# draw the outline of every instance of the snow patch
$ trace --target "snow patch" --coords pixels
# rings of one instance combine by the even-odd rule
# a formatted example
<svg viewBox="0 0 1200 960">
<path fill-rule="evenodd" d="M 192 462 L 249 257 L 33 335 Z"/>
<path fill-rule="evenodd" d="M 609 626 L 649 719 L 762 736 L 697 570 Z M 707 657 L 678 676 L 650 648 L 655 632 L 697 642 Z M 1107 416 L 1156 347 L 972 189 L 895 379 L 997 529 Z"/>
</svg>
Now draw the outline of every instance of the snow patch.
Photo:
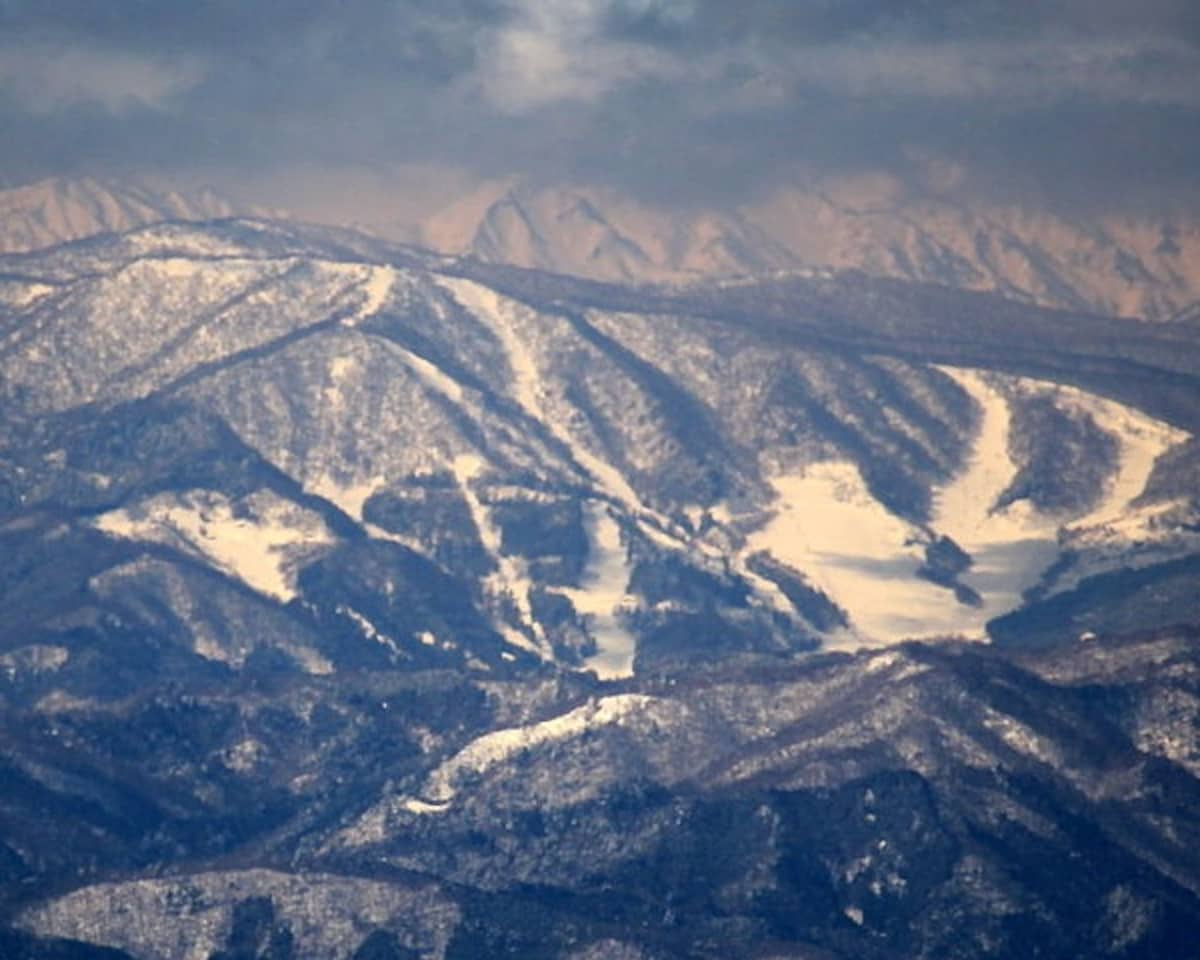
<svg viewBox="0 0 1200 960">
<path fill-rule="evenodd" d="M 333 674 L 335 669 L 332 663 L 318 652 L 309 647 L 286 647 L 287 652 L 304 672 L 316 676 L 327 676 Z"/>
<path fill-rule="evenodd" d="M 334 608 L 337 613 L 350 619 L 359 629 L 363 636 L 367 639 L 378 643 L 386 648 L 396 657 L 403 657 L 404 653 L 394 639 L 378 630 L 374 623 L 358 611 L 347 605 L 339 604 Z"/>
<path fill-rule="evenodd" d="M 813 464 L 800 473 L 778 477 L 771 481 L 777 496 L 776 513 L 766 526 L 747 537 L 748 551 L 765 550 L 795 569 L 803 571 L 815 585 L 851 614 L 852 630 L 838 630 L 828 638 L 828 647 L 849 649 L 881 645 L 914 636 L 954 632 L 962 620 L 952 594 L 913 576 L 922 561 L 919 530 L 891 513 L 871 495 L 856 465 L 844 461 Z"/>
<path fill-rule="evenodd" d="M 1036 511 L 1025 501 L 1018 501 L 999 511 L 991 509 L 1018 472 L 1007 448 L 1012 421 L 1008 401 L 994 383 L 1021 394 L 1050 396 L 1058 409 L 1091 418 L 1098 428 L 1116 438 L 1119 448 L 1117 468 L 1108 481 L 1104 498 L 1087 516 L 1074 519 L 1069 525 L 1074 527 L 1119 520 L 1129 513 L 1132 501 L 1143 493 L 1157 459 L 1173 446 L 1188 439 L 1188 434 L 1121 404 L 1075 388 L 1029 378 L 986 376 L 979 371 L 941 367 L 941 371 L 956 381 L 983 409 L 983 422 L 966 471 L 938 495 L 934 526 L 960 543 L 999 543 L 1029 537 L 1055 536 L 1059 520 Z"/>
<path fill-rule="evenodd" d="M 229 769 L 239 773 L 247 773 L 253 770 L 267 753 L 265 745 L 261 741 L 248 737 L 227 749 L 221 759 L 223 764 Z"/>
<path fill-rule="evenodd" d="M 355 313 L 343 321 L 344 326 L 355 327 L 378 313 L 390 298 L 395 283 L 396 275 L 394 268 L 383 266 L 366 266 L 361 269 L 361 283 L 363 299 L 361 305 Z"/>
<path fill-rule="evenodd" d="M 397 347 L 401 359 L 421 382 L 431 389 L 443 395 L 455 403 L 461 403 L 464 398 L 463 386 L 437 366 L 426 359 L 406 349 Z"/>
<path fill-rule="evenodd" d="M 246 256 L 246 249 L 235 242 L 214 234 L 172 223 L 158 223 L 124 234 L 122 238 L 131 259 L 149 259 L 169 253 L 199 260 L 229 259 Z"/>
<path fill-rule="evenodd" d="M 1132 504 L 1143 492 L 1157 459 L 1171 447 L 1186 440 L 1189 435 L 1128 407 L 1075 388 L 1029 378 L 985 376 L 979 371 L 940 368 L 974 398 L 983 411 L 982 425 L 966 471 L 936 496 L 932 528 L 951 537 L 974 558 L 974 567 L 960 578 L 985 599 L 983 610 L 989 618 L 1019 607 L 1025 591 L 1036 584 L 1055 559 L 1063 542 L 1087 542 L 1089 530 L 1107 530 L 1107 536 L 1135 538 L 1152 520 L 1157 508 L 1137 509 Z M 1050 396 L 1058 409 L 1089 418 L 1100 428 L 1118 442 L 1118 461 L 1103 498 L 1088 514 L 1067 521 L 1039 512 L 1026 500 L 1017 501 L 998 511 L 992 508 L 1018 471 L 1007 448 L 1012 419 L 1008 402 L 995 383 L 1019 394 Z M 1079 580 L 1079 575 L 1059 582 L 1054 589 L 1063 589 Z"/>
<path fill-rule="evenodd" d="M 501 296 L 494 291 L 472 281 L 460 279 L 441 278 L 440 281 L 460 305 L 469 310 L 478 317 L 487 321 L 499 338 L 505 351 L 512 376 L 513 397 L 525 411 L 540 420 L 544 420 L 542 402 L 544 388 L 540 371 L 532 352 L 515 329 L 517 310 L 528 310 Z"/>
<path fill-rule="evenodd" d="M 1072 523 L 1073 527 L 1118 523 L 1129 513 L 1133 502 L 1143 493 L 1158 458 L 1174 446 L 1186 442 L 1191 435 L 1152 418 L 1130 407 L 1068 387 L 1058 387 L 1061 404 L 1077 408 L 1089 414 L 1099 428 L 1116 437 L 1120 444 L 1117 470 L 1107 486 L 1106 496 L 1090 514 Z"/>
<path fill-rule="evenodd" d="M 1032 379 L 988 375 L 976 370 L 941 368 L 971 396 L 983 413 L 965 468 L 933 496 L 934 511 L 927 530 L 894 515 L 872 496 L 855 464 L 825 461 L 773 480 L 777 509 L 770 522 L 747 538 L 747 551 L 764 550 L 803 573 L 852 616 L 852 628 L 829 637 L 830 648 L 884 645 L 907 638 L 954 636 L 986 640 L 986 622 L 1021 605 L 1024 592 L 1036 584 L 1058 555 L 1060 540 L 1090 529 L 1129 528 L 1130 534 L 1152 522 L 1152 509 L 1135 510 L 1131 503 L 1142 493 L 1158 456 L 1188 436 L 1123 405 L 1074 389 Z M 1008 449 L 1012 423 L 1010 402 L 1003 391 L 1050 394 L 1061 408 L 1086 414 L 1119 441 L 1119 462 L 1102 502 L 1086 516 L 1063 523 L 1065 518 L 1041 513 L 1024 499 L 998 509 L 994 507 L 1019 470 Z M 959 602 L 953 592 L 917 577 L 931 533 L 949 536 L 973 558 L 973 565 L 959 580 L 977 592 L 982 601 L 977 607 Z"/>
<path fill-rule="evenodd" d="M 285 603 L 297 595 L 295 576 L 299 565 L 335 541 L 321 517 L 265 489 L 233 502 L 222 493 L 206 490 L 192 490 L 181 494 L 160 494 L 129 508 L 104 513 L 93 521 L 95 527 L 110 536 L 165 544 L 197 556 L 255 590 Z"/>
<path fill-rule="evenodd" d="M 439 805 L 448 804 L 455 795 L 457 785 L 464 775 L 479 775 L 520 753 L 548 743 L 578 736 L 589 730 L 622 723 L 657 703 L 657 698 L 638 694 L 620 694 L 592 701 L 565 714 L 533 725 L 496 731 L 485 735 L 472 742 L 433 771 L 422 790 L 424 802 Z"/>
<path fill-rule="evenodd" d="M 1016 476 L 1019 468 L 1008 451 L 1012 422 L 1010 403 L 998 387 L 978 370 L 939 368 L 969 394 L 982 410 L 982 420 L 965 469 L 946 486 L 935 492 L 931 526 L 935 532 L 949 536 L 973 558 L 973 566 L 959 580 L 977 592 L 984 603 L 973 610 L 961 605 L 958 632 L 973 638 L 984 639 L 986 621 L 1021 606 L 1024 592 L 1034 585 L 1058 555 L 1058 532 L 1061 519 L 1038 511 L 1028 500 L 1019 500 L 995 510 L 995 505 Z M 1040 383 L 1019 378 L 1004 378 L 1002 382 L 1014 389 L 1028 389 Z"/>
<path fill-rule="evenodd" d="M 566 588 L 559 591 L 569 598 L 578 613 L 585 617 L 597 647 L 597 653 L 584 661 L 584 668 L 594 670 L 600 679 L 616 679 L 631 676 L 636 652 L 636 637 L 622 626 L 619 614 L 628 601 L 627 589 L 632 572 L 627 551 L 622 543 L 619 525 L 605 506 L 592 502 L 586 505 L 585 524 L 589 545 L 588 561 L 581 578 L 581 586 L 576 589 Z"/>
<path fill-rule="evenodd" d="M 987 707 L 983 711 L 982 723 L 1013 750 L 1041 761 L 1057 770 L 1069 773 L 1070 764 L 1065 762 L 1057 745 L 1049 738 L 1044 736 L 1012 716 Z"/>
<path fill-rule="evenodd" d="M 201 271 L 201 265 L 194 260 L 176 257 L 155 260 L 159 272 L 169 279 L 180 280 L 189 279 Z"/>
<path fill-rule="evenodd" d="M 426 802 L 412 797 L 408 797 L 403 800 L 401 805 L 404 810 L 410 813 L 418 815 L 425 815 L 441 813 L 449 809 L 448 804 L 442 803 L 438 804 Z"/>
<path fill-rule="evenodd" d="M 340 409 L 344 406 L 345 400 L 342 388 L 352 380 L 353 375 L 358 367 L 357 358 L 350 356 L 337 356 L 330 359 L 328 366 L 328 385 L 324 389 L 322 393 L 327 405 L 335 409 Z"/>
<path fill-rule="evenodd" d="M 15 309 L 23 309 L 54 292 L 55 287 L 45 284 L 34 282 L 14 282 L 10 284 L 6 283 L 0 288 L 0 301 Z"/>
<path fill-rule="evenodd" d="M 1131 507 L 1124 515 L 1111 515 L 1104 519 L 1086 524 L 1077 524 L 1064 531 L 1061 544 L 1074 555 L 1074 562 L 1048 584 L 1048 596 L 1074 588 L 1085 578 L 1119 568 L 1138 569 L 1172 560 L 1200 552 L 1200 516 L 1187 498 Z"/>
<path fill-rule="evenodd" d="M 941 371 L 954 380 L 981 408 L 982 420 L 965 469 L 948 485 L 935 493 L 933 526 L 938 532 L 949 536 L 966 549 L 968 544 L 1005 543 L 1028 538 L 1053 537 L 1057 524 L 1055 520 L 1033 510 L 1028 501 L 1018 501 L 999 511 L 992 509 L 1020 469 L 1010 455 L 1011 410 L 1007 398 L 978 371 L 940 367 Z"/>
<path fill-rule="evenodd" d="M 385 477 L 375 476 L 359 483 L 343 484 L 329 476 L 322 476 L 311 482 L 308 487 L 310 492 L 332 503 L 349 516 L 361 523 L 363 519 L 363 508 L 366 502 L 385 485 Z"/>
<path fill-rule="evenodd" d="M 37 675 L 56 672 L 66 665 L 70 655 L 67 649 L 59 646 L 40 644 L 34 644 L 15 649 L 0 655 L 0 674 L 11 682 L 26 674 Z"/>
</svg>

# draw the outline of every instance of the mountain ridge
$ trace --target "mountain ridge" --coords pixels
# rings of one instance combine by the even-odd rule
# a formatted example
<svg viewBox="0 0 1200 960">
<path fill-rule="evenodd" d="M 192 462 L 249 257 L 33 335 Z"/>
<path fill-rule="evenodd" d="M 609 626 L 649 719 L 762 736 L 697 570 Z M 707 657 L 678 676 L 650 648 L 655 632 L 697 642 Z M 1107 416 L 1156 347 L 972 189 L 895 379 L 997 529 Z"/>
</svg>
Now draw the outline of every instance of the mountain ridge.
<svg viewBox="0 0 1200 960">
<path fill-rule="evenodd" d="M 1200 299 L 1200 274 L 1190 265 L 1200 261 L 1200 226 L 1185 220 L 1046 211 L 916 192 L 889 181 L 864 179 L 798 186 L 730 210 L 655 208 L 608 188 L 584 185 L 550 185 L 513 180 L 484 183 L 410 223 L 407 208 L 426 210 L 430 202 L 409 202 L 400 186 L 371 222 L 356 227 L 386 239 L 417 242 L 443 253 L 621 283 L 656 283 L 766 275 L 786 270 L 859 269 L 872 275 L 996 293 L 1021 302 L 1101 314 L 1137 316 L 1163 322 L 1188 313 Z M 204 220 L 234 215 L 284 215 L 217 196 L 212 190 L 178 191 L 113 180 L 59 178 L 0 192 L 0 253 L 29 250 L 106 231 L 119 231 L 163 220 Z M 327 205 L 314 213 L 323 220 L 337 220 Z"/>
<path fill-rule="evenodd" d="M 435 248 L 474 254 L 484 260 L 620 282 L 675 281 L 689 278 L 752 275 L 792 269 L 860 269 L 869 274 L 997 293 L 1025 303 L 1165 321 L 1192 303 L 1200 292 L 1200 278 L 1191 267 L 1200 252 L 1200 233 L 1195 224 L 1132 218 L 1058 214 L 995 204 L 960 202 L 932 195 L 909 194 L 895 184 L 846 183 L 783 190 L 769 198 L 728 212 L 654 209 L 602 188 L 499 184 L 490 205 L 477 199 L 434 216 L 417 228 L 416 235 Z M 575 214 L 581 208 L 592 212 L 584 219 Z"/>
<path fill-rule="evenodd" d="M 75 938 L 142 956 L 182 957 L 197 942 L 214 952 L 252 908 L 273 918 L 262 930 L 287 929 L 295 956 L 348 955 L 374 930 L 385 930 L 422 957 L 461 957 L 517 949 L 548 957 L 611 956 L 683 958 L 769 954 L 783 957 L 1020 956 L 1036 943 L 1046 956 L 1075 956 L 1081 942 L 1099 956 L 1186 957 L 1200 889 L 1189 847 L 1197 789 L 1195 631 L 1180 630 L 1062 646 L 1020 656 L 998 649 L 920 645 L 813 658 L 788 665 L 750 660 L 706 667 L 686 678 L 642 678 L 590 689 L 585 681 L 500 683 L 380 673 L 332 685 L 320 678 L 241 691 L 216 684 L 176 712 L 172 738 L 129 749 L 128 764 L 150 768 L 146 791 L 165 776 L 152 750 L 165 751 L 210 790 L 237 791 L 263 808 L 264 822 L 234 828 L 260 838 L 255 853 L 221 854 L 247 841 L 236 831 L 207 853 L 170 813 L 140 812 L 199 855 L 171 875 L 129 872 L 8 908 L 6 916 L 29 936 Z M 77 706 L 57 709 L 4 740 L 5 755 L 24 758 L 42 742 L 58 742 L 33 776 L 54 785 L 48 766 L 103 764 L 103 739 L 124 725 L 158 731 L 169 699 L 120 704 L 111 716 Z M 302 749 L 280 753 L 274 728 L 282 712 L 302 734 Z M 80 812 L 97 823 L 90 846 L 121 846 L 101 812 Z M 298 804 L 281 803 L 271 773 L 286 767 Z M 194 808 L 206 792 L 175 785 L 173 803 Z M 389 734 L 398 723 L 423 727 L 421 746 Z M 307 713 L 316 683 L 325 714 Z M 32 829 L 24 843 L 45 844 L 44 831 Z"/>
<path fill-rule="evenodd" d="M 170 221 L 0 259 L 0 955 L 22 957 L 461 960 L 512 955 L 548 960 L 840 960 L 1189 957 L 1200 912 L 1200 824 L 1199 498 L 1200 348 L 1189 327 L 1036 308 L 989 295 L 825 269 L 746 280 L 631 287 L 457 258 L 320 226 L 236 217 L 198 224 Z"/>
<path fill-rule="evenodd" d="M 101 233 L 120 232 L 163 220 L 208 220 L 231 216 L 235 212 L 233 204 L 209 188 L 185 192 L 157 189 L 123 181 L 87 178 L 50 178 L 28 185 L 0 191 L 0 253 L 17 253 L 49 247 Z"/>
<path fill-rule="evenodd" d="M 641 642 L 670 660 L 689 618 L 716 616 L 733 641 L 777 649 L 962 632 L 982 637 L 986 621 L 1023 606 L 1022 591 L 1037 587 L 1044 602 L 1120 565 L 1124 549 L 1138 549 L 1141 567 L 1169 564 L 1189 555 L 1194 497 L 1153 495 L 1165 471 L 1186 469 L 1200 356 L 1169 323 L 1132 331 L 1127 321 L 1040 313 L 983 296 L 821 272 L 751 283 L 630 290 L 388 246 L 337 231 L 243 218 L 199 226 L 164 224 L 10 260 L 36 276 L 10 281 L 15 310 L 0 348 L 8 363 L 0 387 L 9 410 L 8 510 L 64 495 L 97 511 L 85 533 L 184 553 L 286 605 L 305 602 L 302 581 L 358 596 L 316 616 L 371 639 L 389 656 L 430 656 L 445 641 L 444 610 L 426 606 L 424 626 L 377 596 L 343 567 L 355 556 L 371 570 L 399 563 L 413 577 L 455 576 L 482 616 L 470 629 L 491 668 L 533 657 L 628 672 Z M 238 451 L 228 479 L 210 472 L 199 486 L 116 487 L 115 474 L 84 464 L 96 441 L 66 426 L 80 416 L 128 433 L 127 416 L 187 423 L 192 409 L 221 427 L 205 457 Z M 893 570 L 911 596 L 881 592 L 867 605 L 861 583 L 873 569 Z M 1043 378 L 1048 357 L 1062 370 L 1094 369 L 1072 388 Z M 947 339 L 965 308 L 997 315 Z M 41 430 L 47 445 L 37 466 L 21 448 Z M 311 665 L 330 662 L 308 643 L 289 654 Z M 998 476 L 966 469 L 980 457 L 998 464 Z M 1008 573 L 972 574 L 986 556 Z M 128 585 L 163 576 L 132 566 Z M 195 636 L 192 642 L 223 657 L 223 645 Z M 1024 537 L 1026 560 L 1005 552 Z M 928 613 L 906 622 L 916 597 Z M 489 619 L 501 642 L 484 639 Z M 188 455 L 185 436 L 170 457 Z"/>
</svg>

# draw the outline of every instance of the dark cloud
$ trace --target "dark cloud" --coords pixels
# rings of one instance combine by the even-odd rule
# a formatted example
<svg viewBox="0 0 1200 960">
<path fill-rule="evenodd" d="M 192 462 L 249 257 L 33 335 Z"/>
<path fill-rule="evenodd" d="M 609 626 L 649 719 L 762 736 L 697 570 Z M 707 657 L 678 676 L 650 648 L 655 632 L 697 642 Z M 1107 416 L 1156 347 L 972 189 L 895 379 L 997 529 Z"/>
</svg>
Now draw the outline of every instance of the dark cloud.
<svg viewBox="0 0 1200 960">
<path fill-rule="evenodd" d="M 0 175 L 11 181 L 52 173 L 258 171 L 289 165 L 443 164 L 489 176 L 517 174 L 608 182 L 663 201 L 728 200 L 812 174 L 882 170 L 918 177 L 931 156 L 971 170 L 971 186 L 1103 205 L 1195 194 L 1200 160 L 1200 4 L 1189 0 L 789 0 L 324 0 L 110 0 L 0 0 Z"/>
</svg>

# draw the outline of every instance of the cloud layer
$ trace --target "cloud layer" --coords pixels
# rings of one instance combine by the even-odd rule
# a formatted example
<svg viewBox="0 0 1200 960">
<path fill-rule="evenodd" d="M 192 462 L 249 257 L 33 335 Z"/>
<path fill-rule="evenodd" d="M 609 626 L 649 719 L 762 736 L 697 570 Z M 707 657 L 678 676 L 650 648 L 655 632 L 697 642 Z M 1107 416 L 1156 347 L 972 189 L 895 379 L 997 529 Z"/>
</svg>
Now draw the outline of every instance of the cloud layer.
<svg viewBox="0 0 1200 960">
<path fill-rule="evenodd" d="M 0 177 L 12 182 L 57 172 L 256 173 L 298 164 L 317 166 L 443 165 L 485 176 L 525 175 L 553 179 L 604 181 L 661 201 L 733 200 L 777 184 L 825 174 L 882 170 L 920 179 L 932 163 L 968 172 L 971 185 L 1074 202 L 1109 204 L 1194 200 L 1200 163 L 1200 4 L 1185 0 L 930 0 L 900 5 L 889 0 L 455 0 L 219 0 L 184 4 L 168 0 L 0 0 Z"/>
</svg>

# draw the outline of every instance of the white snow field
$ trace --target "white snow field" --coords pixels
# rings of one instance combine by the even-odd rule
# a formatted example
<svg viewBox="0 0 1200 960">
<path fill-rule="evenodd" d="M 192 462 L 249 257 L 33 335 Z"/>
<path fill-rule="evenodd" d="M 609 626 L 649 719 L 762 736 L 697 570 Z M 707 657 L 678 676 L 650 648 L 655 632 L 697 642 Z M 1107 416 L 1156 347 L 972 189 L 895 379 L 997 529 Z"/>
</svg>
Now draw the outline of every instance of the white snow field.
<svg viewBox="0 0 1200 960">
<path fill-rule="evenodd" d="M 829 637 L 828 647 L 849 649 L 893 643 L 903 639 L 957 636 L 983 640 L 987 621 L 1015 608 L 1058 555 L 1060 536 L 1098 526 L 1110 529 L 1135 512 L 1132 502 L 1143 492 L 1157 458 L 1188 435 L 1137 411 L 1086 392 L 1026 378 L 1003 377 L 974 370 L 943 368 L 979 405 L 982 415 L 971 454 L 963 471 L 935 494 L 930 531 L 949 536 L 973 557 L 974 565 L 960 580 L 983 598 L 979 607 L 960 603 L 951 591 L 916 577 L 929 533 L 893 514 L 871 495 L 856 465 L 848 462 L 820 462 L 772 480 L 777 497 L 773 519 L 749 537 L 747 550 L 765 550 L 804 574 L 851 615 L 851 628 Z M 1018 472 L 1009 449 L 1011 418 L 1008 394 L 1050 393 L 1059 407 L 1085 414 L 1119 442 L 1118 462 L 1100 503 L 1082 516 L 1045 515 L 1023 499 L 997 510 L 994 505 Z"/>
<path fill-rule="evenodd" d="M 95 519 L 95 527 L 111 536 L 165 544 L 199 556 L 256 591 L 285 603 L 296 596 L 295 570 L 335 541 L 320 516 L 263 489 L 234 503 L 221 493 L 205 490 L 193 490 L 178 494 L 160 494 L 131 507 L 108 512 Z"/>
<path fill-rule="evenodd" d="M 598 651 L 584 662 L 585 668 L 594 670 L 601 679 L 616 679 L 632 675 L 637 640 L 621 623 L 619 614 L 626 600 L 628 586 L 632 571 L 617 523 L 605 507 L 596 503 L 588 503 L 585 526 L 589 542 L 589 558 L 578 589 L 561 590 L 572 602 L 577 612 L 586 617 Z"/>
</svg>

